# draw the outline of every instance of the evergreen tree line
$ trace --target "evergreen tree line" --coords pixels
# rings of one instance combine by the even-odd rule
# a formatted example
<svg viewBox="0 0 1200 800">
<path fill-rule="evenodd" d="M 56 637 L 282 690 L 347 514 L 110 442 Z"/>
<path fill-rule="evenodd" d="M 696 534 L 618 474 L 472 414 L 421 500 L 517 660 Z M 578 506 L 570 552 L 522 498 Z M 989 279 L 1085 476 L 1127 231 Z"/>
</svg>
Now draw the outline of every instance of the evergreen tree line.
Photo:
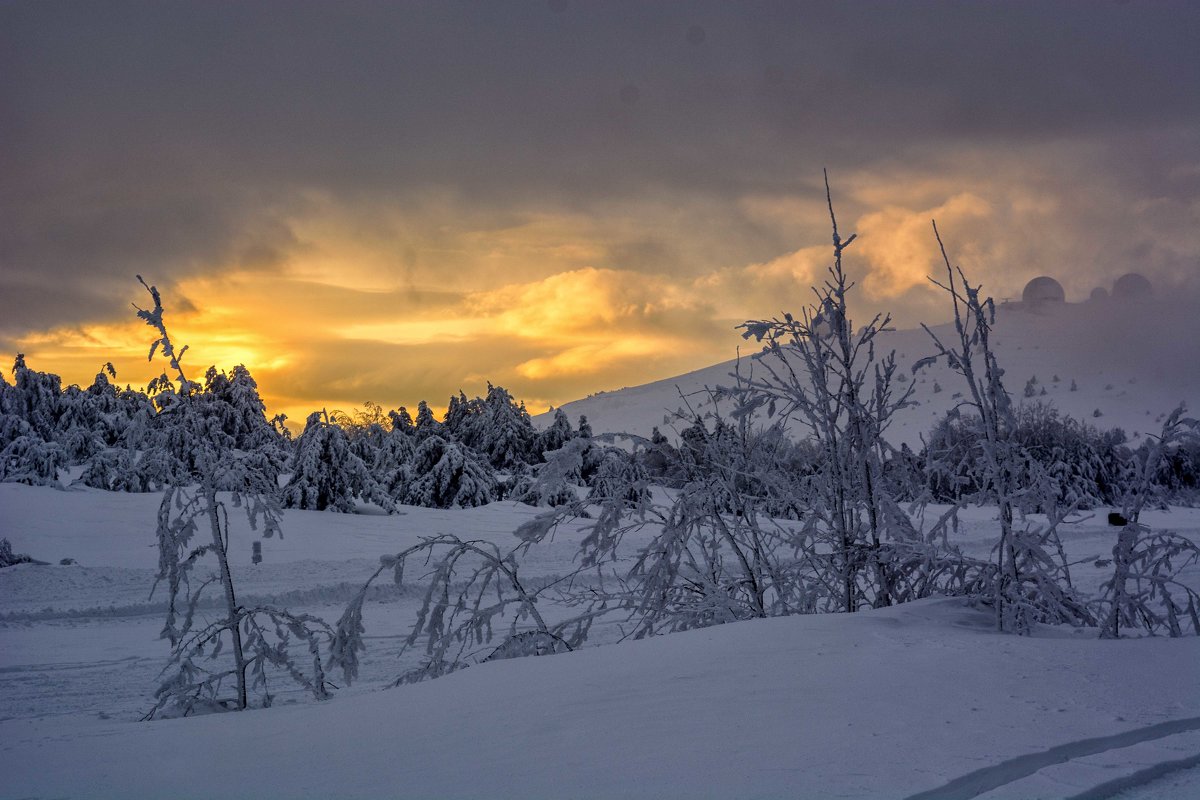
<svg viewBox="0 0 1200 800">
<path fill-rule="evenodd" d="M 504 388 L 490 384 L 485 397 L 469 398 L 462 392 L 450 399 L 447 412 L 439 422 L 425 400 L 418 404 L 415 420 L 405 407 L 388 411 L 373 402 L 354 412 L 313 412 L 300 435 L 293 439 L 281 415 L 269 420 L 254 377 L 240 364 L 229 373 L 212 368 L 190 389 L 188 425 L 181 415 L 162 413 L 181 400 L 160 377 L 144 390 L 118 386 L 110 363 L 88 387 L 63 386 L 59 376 L 31 369 L 18 354 L 11 372 L 13 383 L 0 375 L 0 481 L 61 487 L 68 474 L 77 475 L 72 483 L 110 491 L 156 492 L 186 477 L 202 447 L 196 436 L 224 451 L 253 454 L 268 477 L 282 482 L 284 507 L 354 513 L 359 502 L 371 502 L 389 511 L 399 504 L 444 508 L 473 507 L 508 498 L 540 506 L 568 502 L 608 474 L 634 468 L 628 452 L 596 441 L 585 416 L 575 427 L 560 408 L 545 431 L 536 430 L 525 407 Z M 558 450 L 576 439 L 582 443 L 580 468 L 560 478 L 550 492 L 533 475 L 545 468 L 545 453 Z"/>
<path fill-rule="evenodd" d="M 389 511 L 399 504 L 444 508 L 480 506 L 504 498 L 546 507 L 575 501 L 584 489 L 604 497 L 615 478 L 677 488 L 710 456 L 712 445 L 736 438 L 735 424 L 719 415 L 682 417 L 677 445 L 655 428 L 649 439 L 636 439 L 631 451 L 596 442 L 585 416 L 575 428 L 560 408 L 545 431 L 536 431 L 524 406 L 502 387 L 489 384 L 486 397 L 451 396 L 444 419 L 437 420 L 425 400 L 419 403 L 415 420 L 405 407 L 389 411 L 370 401 L 356 412 L 313 412 L 300 436 L 293 438 L 280 415 L 269 420 L 255 380 L 240 364 L 228 373 L 209 367 L 193 401 L 210 432 L 220 432 L 233 450 L 257 453 L 274 477 L 285 476 L 284 506 L 354 513 L 358 502 L 372 502 Z M 109 491 L 156 492 L 171 482 L 180 464 L 188 465 L 196 448 L 172 416 L 159 413 L 166 400 L 154 391 L 117 386 L 111 363 L 87 387 L 63 386 L 59 376 L 30 369 L 18 354 L 11 372 L 13 383 L 0 374 L 0 481 L 59 486 L 69 467 L 82 467 L 74 483 Z M 1121 429 L 1103 430 L 1060 413 L 1050 405 L 1034 398 L 1016 405 L 1013 438 L 1022 446 L 1025 483 L 1035 472 L 1055 478 L 1051 495 L 1025 498 L 1021 511 L 1044 513 L 1059 505 L 1085 510 L 1119 505 L 1151 442 L 1133 446 Z M 918 452 L 905 446 L 883 454 L 881 476 L 897 500 L 951 503 L 979 492 L 986 482 L 986 466 L 978 445 L 978 417 L 952 411 L 935 424 Z M 797 520 L 804 515 L 795 486 L 820 473 L 821 450 L 809 439 L 791 438 L 775 427 L 755 434 L 773 439 L 768 446 L 779 475 L 764 483 L 762 478 L 743 476 L 738 489 L 762 494 L 773 515 Z M 1200 442 L 1188 438 L 1166 451 L 1151 477 L 1155 503 L 1191 505 L 1200 499 Z M 546 455 L 581 437 L 578 466 L 551 477 Z"/>
</svg>

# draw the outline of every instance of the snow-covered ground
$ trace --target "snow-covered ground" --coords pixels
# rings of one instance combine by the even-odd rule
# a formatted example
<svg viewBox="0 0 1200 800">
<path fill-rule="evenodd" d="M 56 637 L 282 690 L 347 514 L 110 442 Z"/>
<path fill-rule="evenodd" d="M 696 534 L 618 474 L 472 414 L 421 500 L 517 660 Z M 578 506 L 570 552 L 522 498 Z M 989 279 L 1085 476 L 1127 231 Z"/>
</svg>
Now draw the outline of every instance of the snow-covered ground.
<svg viewBox="0 0 1200 800">
<path fill-rule="evenodd" d="M 955 600 L 933 600 L 861 614 L 783 618 L 731 625 L 561 655 L 482 664 L 439 680 L 388 690 L 382 688 L 407 665 L 395 657 L 418 604 L 416 589 L 380 593 L 366 608 L 368 647 L 360 681 L 322 705 L 285 691 L 275 709 L 142 724 L 165 655 L 159 600 L 148 598 L 156 564 L 152 527 L 158 497 L 0 485 L 0 536 L 53 566 L 24 565 L 0 572 L 0 797 L 900 797 L 933 790 L 929 797 L 1068 797 L 1098 787 L 1139 797 L 1197 797 L 1197 770 L 1161 771 L 1200 755 L 1200 638 L 1098 641 L 1093 632 L 1043 628 L 1029 638 L 995 634 L 988 616 Z M 398 517 L 288 511 L 284 539 L 264 541 L 265 563 L 250 565 L 250 536 L 235 527 L 236 577 L 243 598 L 275 599 L 332 620 L 382 554 L 395 552 L 422 536 L 444 532 L 512 545 L 511 530 L 537 510 L 510 502 L 462 512 L 409 508 Z M 1078 583 L 1093 587 L 1107 570 L 1093 563 L 1111 552 L 1114 534 L 1100 515 L 1063 531 Z M 521 571 L 532 578 L 570 570 L 580 531 L 568 527 L 523 559 Z M 971 509 L 960 538 L 968 551 L 987 552 L 994 534 L 994 509 Z M 1200 511 L 1148 512 L 1143 521 L 1200 539 Z M 617 631 L 601 629 L 595 639 L 611 642 Z"/>
</svg>

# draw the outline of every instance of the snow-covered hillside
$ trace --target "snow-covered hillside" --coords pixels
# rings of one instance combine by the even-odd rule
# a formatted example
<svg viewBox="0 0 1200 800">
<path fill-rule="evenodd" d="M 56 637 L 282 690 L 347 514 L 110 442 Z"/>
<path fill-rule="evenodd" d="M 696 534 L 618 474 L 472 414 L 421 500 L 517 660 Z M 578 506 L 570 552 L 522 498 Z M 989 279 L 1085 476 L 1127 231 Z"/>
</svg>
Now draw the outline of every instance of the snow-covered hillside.
<svg viewBox="0 0 1200 800">
<path fill-rule="evenodd" d="M 1053 305 L 1035 312 L 1016 304 L 998 307 L 993 341 L 1011 395 L 1022 399 L 1027 381 L 1037 378 L 1034 399 L 1051 402 L 1063 413 L 1102 429 L 1122 427 L 1133 441 L 1159 430 L 1161 417 L 1185 400 L 1193 411 L 1200 407 L 1200 315 L 1191 303 L 1167 299 L 1128 300 Z M 572 419 L 585 414 L 596 432 L 626 432 L 647 436 L 656 425 L 669 435 L 670 423 L 663 424 L 671 412 L 682 407 L 681 392 L 698 411 L 708 408 L 703 388 L 733 385 L 734 360 L 687 374 L 635 387 L 600 393 L 561 406 Z M 906 443 L 915 448 L 937 419 L 960 401 L 965 388 L 943 362 L 917 372 L 913 406 L 900 412 L 888 435 L 894 446 Z M 899 363 L 908 375 L 913 363 L 935 352 L 928 334 L 921 328 L 893 331 L 879 338 L 880 351 L 894 350 Z M 932 328 L 939 337 L 951 336 L 951 325 Z M 753 369 L 753 359 L 743 356 L 741 371 Z M 541 415 L 534 421 L 545 426 L 553 415 Z M 742 348 L 743 354 L 756 352 L 752 340 Z"/>
</svg>

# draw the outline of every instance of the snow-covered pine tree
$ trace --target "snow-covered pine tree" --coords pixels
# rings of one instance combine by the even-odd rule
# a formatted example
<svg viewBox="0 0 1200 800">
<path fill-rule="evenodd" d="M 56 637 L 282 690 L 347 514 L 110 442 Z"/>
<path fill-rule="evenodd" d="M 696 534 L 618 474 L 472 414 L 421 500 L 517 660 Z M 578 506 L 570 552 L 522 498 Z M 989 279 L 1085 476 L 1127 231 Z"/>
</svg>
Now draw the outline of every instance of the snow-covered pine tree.
<svg viewBox="0 0 1200 800">
<path fill-rule="evenodd" d="M 473 401 L 468 399 L 461 389 L 457 396 L 450 397 L 440 433 L 443 438 L 451 439 L 470 447 L 476 447 L 475 439 L 481 434 L 480 427 L 475 420 L 483 414 L 482 402 L 478 397 Z"/>
<path fill-rule="evenodd" d="M 345 513 L 356 513 L 356 498 L 368 500 L 389 511 L 394 510 L 394 502 L 358 455 L 352 449 L 350 441 L 341 427 L 333 423 L 325 411 L 310 413 L 303 432 L 298 439 L 291 465 L 292 473 L 283 489 L 282 498 L 284 507 L 312 510 L 327 510 Z"/>
<path fill-rule="evenodd" d="M 588 502 L 602 502 L 609 501 L 629 504 L 633 508 L 649 502 L 650 498 L 648 478 L 640 463 L 633 455 L 615 447 L 608 447 L 603 449 L 599 459 L 599 464 L 591 480 Z"/>
<path fill-rule="evenodd" d="M 655 426 L 652 431 L 649 441 L 646 446 L 637 454 L 642 467 L 650 479 L 662 483 L 668 479 L 671 466 L 678 461 L 679 455 L 666 436 Z"/>
<path fill-rule="evenodd" d="M 3 383 L 0 405 L 3 416 L 0 420 L 0 482 L 15 482 L 36 485 L 59 486 L 59 471 L 70 464 L 68 451 L 57 440 L 63 407 L 61 381 L 57 375 L 38 372 L 27 367 L 23 354 L 18 354 L 13 365 L 14 384 Z"/>
<path fill-rule="evenodd" d="M 98 431 L 103 439 L 105 446 L 114 447 L 124 443 L 126 433 L 135 417 L 143 410 L 150 411 L 150 399 L 140 392 L 131 391 L 122 391 L 110 381 L 110 377 L 115 379 L 116 373 L 111 363 L 107 363 L 101 371 L 97 373 L 92 383 L 85 391 L 89 397 L 93 412 L 97 419 Z"/>
<path fill-rule="evenodd" d="M 476 422 L 479 428 L 471 446 L 487 456 L 492 466 L 502 471 L 515 471 L 527 464 L 540 461 L 540 457 L 534 452 L 537 433 L 523 404 L 518 404 L 507 390 L 489 383 L 487 395 L 482 402 L 482 414 L 478 415 Z"/>
<path fill-rule="evenodd" d="M 440 435 L 441 424 L 435 418 L 431 410 L 426 401 L 422 400 L 418 404 L 418 409 L 416 418 L 414 424 L 414 432 L 417 438 L 421 439 L 431 435 Z"/>
<path fill-rule="evenodd" d="M 434 508 L 473 507 L 488 504 L 497 498 L 497 483 L 490 467 L 470 449 L 431 433 L 419 443 L 409 462 L 408 479 L 404 500 L 407 504 Z"/>
<path fill-rule="evenodd" d="M 262 451 L 283 458 L 285 446 L 278 431 L 267 418 L 265 403 L 260 396 L 257 383 L 246 366 L 238 364 L 228 376 L 214 367 L 207 370 L 204 390 L 220 417 L 222 428 L 232 438 L 237 449 L 245 451 Z"/>
<path fill-rule="evenodd" d="M 99 412 L 94 397 L 75 385 L 70 385 L 64 391 L 61 400 L 62 413 L 59 418 L 55 439 L 63 448 L 70 463 L 75 464 L 82 463 L 107 446 L 101 425 Z"/>
<path fill-rule="evenodd" d="M 399 409 L 388 412 L 388 416 L 392 423 L 392 429 L 410 436 L 415 432 L 415 426 L 413 420 L 406 407 L 401 406 Z"/>
<path fill-rule="evenodd" d="M 70 464 L 66 451 L 55 441 L 45 441 L 34 433 L 30 432 L 16 437 L 0 451 L 0 482 L 7 482 L 60 487 L 59 472 Z"/>
<path fill-rule="evenodd" d="M 385 433 L 375 452 L 375 460 L 371 467 L 371 471 L 388 495 L 397 501 L 402 501 L 407 491 L 409 479 L 409 465 L 416 447 L 410 425 L 408 431 L 400 427 L 394 427 Z"/>
<path fill-rule="evenodd" d="M 17 354 L 13 368 L 14 384 L 5 391 L 4 400 L 6 405 L 5 412 L 17 415 L 26 421 L 38 437 L 44 441 L 52 441 L 58 429 L 62 408 L 62 388 L 59 376 L 30 369 L 26 364 L 24 354 Z"/>
<path fill-rule="evenodd" d="M 489 383 L 486 397 L 469 399 L 460 391 L 458 395 L 451 397 L 440 435 L 443 439 L 452 440 L 485 456 L 496 469 L 512 472 L 519 470 L 527 464 L 539 461 L 535 449 L 537 433 L 523 404 L 518 404 L 507 390 Z"/>
<path fill-rule="evenodd" d="M 350 445 L 351 451 L 370 468 L 378 459 L 378 450 L 383 444 L 388 432 L 394 428 L 394 422 L 378 403 L 366 401 L 362 408 L 349 413 L 336 410 L 328 414 L 329 421 L 339 427 L 345 435 Z"/>
<path fill-rule="evenodd" d="M 0 413 L 0 450 L 4 449 L 15 440 L 22 437 L 31 436 L 38 438 L 30 425 L 22 418 L 16 414 Z"/>
<path fill-rule="evenodd" d="M 535 447 L 538 454 L 559 450 L 570 440 L 574 438 L 576 434 L 565 412 L 560 408 L 555 410 L 551 424 L 537 436 Z"/>
</svg>

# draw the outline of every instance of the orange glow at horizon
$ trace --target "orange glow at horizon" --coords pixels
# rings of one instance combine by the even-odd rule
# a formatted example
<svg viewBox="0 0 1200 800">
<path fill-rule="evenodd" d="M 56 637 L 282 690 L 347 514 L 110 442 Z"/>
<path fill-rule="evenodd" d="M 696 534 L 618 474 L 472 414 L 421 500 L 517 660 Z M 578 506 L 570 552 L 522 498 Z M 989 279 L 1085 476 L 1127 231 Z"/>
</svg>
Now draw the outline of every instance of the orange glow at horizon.
<svg viewBox="0 0 1200 800">
<path fill-rule="evenodd" d="M 231 263 L 168 284 L 160 281 L 169 332 L 178 345 L 190 345 L 183 365 L 198 380 L 210 364 L 226 371 L 241 363 L 251 371 L 271 414 L 285 413 L 294 427 L 319 408 L 351 411 L 368 401 L 414 411 L 420 399 L 442 412 L 451 394 L 483 395 L 488 381 L 506 387 L 535 414 L 595 392 L 659 380 L 733 358 L 742 341 L 734 327 L 746 319 L 796 311 L 813 301 L 811 286 L 822 281 L 830 258 L 824 197 L 754 195 L 736 203 L 743 222 L 774 231 L 796 244 L 767 258 L 738 258 L 703 244 L 721 240 L 720 227 L 689 238 L 679 209 L 647 203 L 644 220 L 622 215 L 535 214 L 503 223 L 467 225 L 454 202 L 433 198 L 414 220 L 384 209 L 362 211 L 379 225 L 367 236 L 355 209 L 317 197 L 314 216 L 288 222 L 299 243 L 268 267 Z M 1012 185 L 925 180 L 902 171 L 870 180 L 848 175 L 844 199 L 835 194 L 842 229 L 860 234 L 847 256 L 847 269 L 859 284 L 854 300 L 865 311 L 901 309 L 900 323 L 940 322 L 936 295 L 924 281 L 938 262 L 928 220 L 937 217 L 958 260 L 985 278 L 986 290 L 1000 297 L 1073 257 L 1086 264 L 1094 255 L 1040 233 L 1054 229 L 1054 199 L 1016 180 Z M 153 333 L 128 309 L 124 317 L 27 332 L 0 341 L 34 368 L 61 375 L 65 383 L 88 385 L 106 361 L 116 365 L 119 383 L 142 386 L 164 369 L 145 360 Z M 649 229 L 669 231 L 669 246 L 615 251 L 607 244 Z M 147 297 L 130 276 L 128 301 L 145 306 Z M 1082 279 L 1063 276 L 1068 293 L 1088 290 Z M 998 226 L 1028 232 L 1021 240 L 996 235 Z"/>
</svg>

